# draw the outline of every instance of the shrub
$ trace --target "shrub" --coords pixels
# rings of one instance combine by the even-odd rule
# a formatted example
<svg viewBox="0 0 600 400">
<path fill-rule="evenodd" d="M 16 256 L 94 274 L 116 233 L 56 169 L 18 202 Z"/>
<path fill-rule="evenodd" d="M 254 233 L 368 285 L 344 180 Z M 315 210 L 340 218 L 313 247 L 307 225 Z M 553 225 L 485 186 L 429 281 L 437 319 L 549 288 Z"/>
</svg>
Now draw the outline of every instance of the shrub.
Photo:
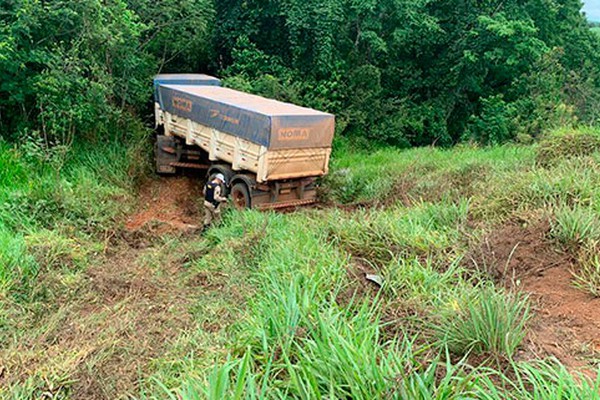
<svg viewBox="0 0 600 400">
<path fill-rule="evenodd" d="M 578 268 L 572 272 L 574 279 L 573 283 L 575 287 L 596 297 L 600 297 L 600 256 L 598 252 L 598 241 L 589 241 L 580 251 L 578 259 L 579 263 Z"/>
<path fill-rule="evenodd" d="M 596 152 L 600 149 L 600 130 L 597 128 L 580 128 L 576 129 L 560 129 L 549 134 L 540 141 L 536 159 L 539 165 L 544 166 L 549 166 L 561 159 L 584 156 Z"/>
<path fill-rule="evenodd" d="M 551 224 L 551 235 L 561 243 L 570 248 L 578 247 L 588 241 L 600 238 L 600 222 L 596 216 L 591 210 L 579 207 L 571 208 L 565 207 L 556 211 L 554 220 Z"/>
<path fill-rule="evenodd" d="M 514 105 L 504 102 L 502 94 L 481 99 L 481 110 L 479 115 L 470 117 L 466 136 L 478 142 L 487 145 L 494 144 L 499 144 L 507 141 L 513 138 L 515 128 L 513 119 L 515 112 Z"/>
</svg>

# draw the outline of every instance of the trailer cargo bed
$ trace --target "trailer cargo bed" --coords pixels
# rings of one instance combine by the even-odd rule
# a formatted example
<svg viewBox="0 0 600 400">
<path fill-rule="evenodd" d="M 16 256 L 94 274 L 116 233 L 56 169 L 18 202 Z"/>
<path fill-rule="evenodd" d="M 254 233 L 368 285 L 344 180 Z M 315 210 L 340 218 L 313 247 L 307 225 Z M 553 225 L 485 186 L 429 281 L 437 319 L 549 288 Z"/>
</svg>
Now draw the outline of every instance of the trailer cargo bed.
<svg viewBox="0 0 600 400">
<path fill-rule="evenodd" d="M 160 85 L 159 90 L 159 102 L 156 107 L 157 125 L 164 125 L 166 134 L 183 137 L 188 145 L 197 145 L 208 153 L 211 161 L 221 160 L 231 164 L 234 171 L 246 170 L 255 173 L 259 183 L 268 181 L 322 176 L 327 173 L 334 128 L 334 115 L 216 86 Z"/>
<path fill-rule="evenodd" d="M 220 172 L 225 175 L 228 185 L 222 189 L 232 197 L 234 205 L 239 208 L 275 208 L 308 204 L 316 200 L 316 178 L 327 174 L 335 123 L 334 115 L 217 86 L 218 82 L 196 75 L 184 86 L 178 77 L 162 77 L 155 79 L 155 114 L 157 127 L 164 127 L 164 135 L 157 136 L 157 171 L 163 173 L 174 173 L 177 168 L 190 168 L 207 169 L 209 178 Z"/>
</svg>

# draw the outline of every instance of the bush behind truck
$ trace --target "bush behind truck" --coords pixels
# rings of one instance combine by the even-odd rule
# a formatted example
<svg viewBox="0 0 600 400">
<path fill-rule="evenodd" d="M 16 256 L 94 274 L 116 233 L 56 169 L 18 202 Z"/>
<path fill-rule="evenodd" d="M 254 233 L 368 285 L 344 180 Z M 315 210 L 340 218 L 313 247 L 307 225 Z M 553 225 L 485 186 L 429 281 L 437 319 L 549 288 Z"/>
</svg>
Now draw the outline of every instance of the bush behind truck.
<svg viewBox="0 0 600 400">
<path fill-rule="evenodd" d="M 316 179 L 327 174 L 336 118 L 330 114 L 222 87 L 218 78 L 196 74 L 163 74 L 155 77 L 154 86 L 156 126 L 159 130 L 156 145 L 156 171 L 163 174 L 173 174 L 180 168 L 192 168 L 206 170 L 209 179 L 221 172 L 227 179 L 228 187 L 224 187 L 224 193 L 231 194 L 235 208 L 279 208 L 309 204 L 316 201 Z"/>
</svg>

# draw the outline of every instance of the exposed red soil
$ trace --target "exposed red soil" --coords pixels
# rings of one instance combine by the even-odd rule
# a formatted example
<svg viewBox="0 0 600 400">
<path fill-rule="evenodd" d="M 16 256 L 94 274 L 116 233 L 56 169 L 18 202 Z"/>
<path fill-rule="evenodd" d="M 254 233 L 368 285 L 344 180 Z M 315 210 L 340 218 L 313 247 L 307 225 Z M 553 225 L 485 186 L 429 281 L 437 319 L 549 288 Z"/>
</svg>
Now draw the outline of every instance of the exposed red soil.
<svg viewBox="0 0 600 400">
<path fill-rule="evenodd" d="M 509 287 L 518 286 L 519 282 L 526 277 L 539 276 L 547 269 L 559 266 L 571 267 L 571 260 L 569 256 L 562 252 L 546 237 L 550 228 L 548 221 L 541 221 L 531 224 L 524 222 L 511 222 L 499 229 L 492 232 L 486 237 L 477 249 L 471 252 L 470 260 L 476 268 L 483 270 L 502 283 Z"/>
<path fill-rule="evenodd" d="M 570 255 L 560 250 L 559 246 L 549 238 L 549 222 L 539 221 L 531 224 L 512 222 L 493 232 L 487 237 L 479 250 L 479 256 L 471 258 L 478 268 L 483 267 L 508 288 L 520 290 L 530 294 L 534 304 L 535 315 L 531 323 L 532 328 L 527 338 L 522 358 L 536 358 L 553 355 L 569 368 L 579 369 L 587 373 L 591 372 L 586 358 L 594 358 L 594 353 L 600 350 L 600 300 L 573 287 L 571 272 L 575 262 Z"/>
<path fill-rule="evenodd" d="M 347 272 L 350 283 L 338 295 L 336 299 L 339 304 L 343 305 L 347 305 L 354 301 L 359 300 L 368 295 L 373 296 L 380 288 L 378 284 L 367 279 L 367 274 L 377 274 L 376 270 L 365 260 L 357 257 L 354 257 L 347 268 Z"/>
<path fill-rule="evenodd" d="M 187 231 L 197 229 L 201 222 L 200 211 L 202 195 L 202 189 L 200 180 L 185 176 L 154 179 L 141 187 L 138 205 L 138 211 L 127 219 L 125 227 L 128 231 L 136 231 L 144 227 L 151 229 L 157 233 L 164 233 L 168 231 L 179 230 Z"/>
</svg>

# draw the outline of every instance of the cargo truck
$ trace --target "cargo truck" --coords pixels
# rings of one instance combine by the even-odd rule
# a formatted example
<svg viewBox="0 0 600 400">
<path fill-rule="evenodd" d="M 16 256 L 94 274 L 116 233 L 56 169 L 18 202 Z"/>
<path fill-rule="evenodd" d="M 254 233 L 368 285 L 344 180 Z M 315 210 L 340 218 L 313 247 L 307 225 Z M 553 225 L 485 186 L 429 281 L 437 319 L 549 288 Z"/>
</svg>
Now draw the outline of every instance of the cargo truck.
<svg viewBox="0 0 600 400">
<path fill-rule="evenodd" d="M 315 180 L 327 174 L 336 118 L 330 114 L 222 87 L 218 79 L 207 75 L 187 74 L 161 74 L 154 78 L 155 118 L 158 132 L 155 149 L 157 173 L 172 174 L 181 168 L 206 170 L 208 180 L 218 173 L 225 175 L 228 184 L 221 189 L 231 197 L 236 208 L 256 208 L 261 209 L 290 207 L 314 203 L 317 198 Z"/>
</svg>

